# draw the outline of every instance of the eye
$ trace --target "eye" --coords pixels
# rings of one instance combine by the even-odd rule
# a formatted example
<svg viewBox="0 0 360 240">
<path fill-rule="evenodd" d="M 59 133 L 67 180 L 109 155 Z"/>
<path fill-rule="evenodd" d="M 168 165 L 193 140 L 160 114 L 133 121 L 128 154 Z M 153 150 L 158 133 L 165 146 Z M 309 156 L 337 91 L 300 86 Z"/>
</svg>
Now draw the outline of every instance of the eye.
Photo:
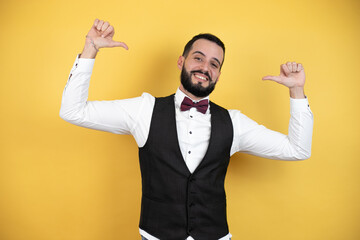
<svg viewBox="0 0 360 240">
<path fill-rule="evenodd" d="M 211 63 L 211 66 L 217 69 L 218 68 L 219 68 L 218 64 L 215 63 Z"/>
<path fill-rule="evenodd" d="M 197 61 L 201 61 L 203 60 L 199 57 L 195 57 L 193 58 Z"/>
</svg>

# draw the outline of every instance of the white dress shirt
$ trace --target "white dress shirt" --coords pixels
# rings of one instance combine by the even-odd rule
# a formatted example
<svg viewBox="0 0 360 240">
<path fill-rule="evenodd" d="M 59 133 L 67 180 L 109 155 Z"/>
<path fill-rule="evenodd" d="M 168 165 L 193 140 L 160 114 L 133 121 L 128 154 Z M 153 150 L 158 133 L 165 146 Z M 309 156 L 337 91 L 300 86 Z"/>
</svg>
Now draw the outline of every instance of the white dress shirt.
<svg viewBox="0 0 360 240">
<path fill-rule="evenodd" d="M 85 59 L 77 57 L 64 90 L 61 107 L 60 116 L 66 121 L 83 127 L 120 134 L 132 134 L 140 148 L 144 146 L 148 136 L 155 99 L 151 94 L 144 93 L 139 97 L 129 99 L 108 101 L 87 101 L 89 84 L 95 59 Z M 313 122 L 313 116 L 309 106 L 307 98 L 303 99 L 290 99 L 290 118 L 288 135 L 270 130 L 248 118 L 238 110 L 228 110 L 233 124 L 234 134 L 230 155 L 239 152 L 243 152 L 266 158 L 286 160 L 301 160 L 309 158 L 311 154 L 311 149 Z M 193 108 L 188 111 L 180 111 L 180 105 L 185 95 L 179 88 L 175 95 L 176 123 L 180 149 L 187 166 L 192 174 L 203 158 L 208 147 L 211 128 L 211 111 L 210 107 L 204 115 Z M 156 240 L 157 238 L 140 229 L 140 234 L 151 240 Z M 219 240 L 227 240 L 231 237 L 230 233 Z M 194 240 L 191 236 L 185 240 Z"/>
</svg>

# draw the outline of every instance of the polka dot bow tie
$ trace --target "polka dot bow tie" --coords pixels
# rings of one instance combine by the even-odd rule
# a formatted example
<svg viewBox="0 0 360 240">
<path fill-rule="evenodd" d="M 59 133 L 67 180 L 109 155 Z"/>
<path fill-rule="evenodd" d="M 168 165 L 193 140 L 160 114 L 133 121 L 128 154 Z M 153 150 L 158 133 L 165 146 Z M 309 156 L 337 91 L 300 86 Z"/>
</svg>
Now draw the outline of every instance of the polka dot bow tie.
<svg viewBox="0 0 360 240">
<path fill-rule="evenodd" d="M 196 103 L 195 103 L 189 98 L 187 97 L 186 96 L 181 104 L 180 110 L 182 111 L 186 111 L 193 107 L 194 107 L 200 112 L 204 114 L 205 114 L 208 108 L 208 106 L 209 102 L 207 98 Z"/>
</svg>

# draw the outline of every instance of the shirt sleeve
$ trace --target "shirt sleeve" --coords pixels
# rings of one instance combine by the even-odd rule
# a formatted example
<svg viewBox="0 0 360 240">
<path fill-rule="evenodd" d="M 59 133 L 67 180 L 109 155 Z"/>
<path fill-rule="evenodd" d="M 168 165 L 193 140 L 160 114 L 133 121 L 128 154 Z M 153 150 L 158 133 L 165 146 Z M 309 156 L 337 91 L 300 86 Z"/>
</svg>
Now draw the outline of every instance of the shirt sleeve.
<svg viewBox="0 0 360 240">
<path fill-rule="evenodd" d="M 66 121 L 79 126 L 119 134 L 132 134 L 140 147 L 144 145 L 147 139 L 155 98 L 148 93 L 144 93 L 139 97 L 121 100 L 101 101 L 87 101 L 90 79 L 95 59 L 85 59 L 77 57 L 69 76 L 68 81 L 63 92 L 61 107 L 60 112 L 60 117 Z"/>
<path fill-rule="evenodd" d="M 311 150 L 313 126 L 313 115 L 310 109 L 307 98 L 303 99 L 294 99 L 290 98 L 290 112 L 291 116 L 289 122 L 288 135 L 273 131 L 257 123 L 246 116 L 239 111 L 235 110 L 229 110 L 229 113 L 233 122 L 234 134 L 233 144 L 231 150 L 231 155 L 237 152 L 242 152 L 266 158 L 284 160 L 301 160 L 308 159 L 311 155 Z"/>
</svg>

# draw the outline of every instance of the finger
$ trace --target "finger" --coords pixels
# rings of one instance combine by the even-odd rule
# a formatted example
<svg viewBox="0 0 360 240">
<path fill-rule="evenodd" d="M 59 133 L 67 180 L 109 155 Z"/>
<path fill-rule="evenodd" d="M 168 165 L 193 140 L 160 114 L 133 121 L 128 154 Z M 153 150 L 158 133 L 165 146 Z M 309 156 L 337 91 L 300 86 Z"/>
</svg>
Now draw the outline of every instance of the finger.
<svg viewBox="0 0 360 240">
<path fill-rule="evenodd" d="M 96 27 L 97 30 L 100 31 L 104 23 L 104 21 L 102 20 L 100 20 Z"/>
<path fill-rule="evenodd" d="M 297 72 L 300 72 L 303 68 L 302 64 L 299 63 L 297 66 Z"/>
<path fill-rule="evenodd" d="M 288 66 L 289 72 L 292 72 L 292 63 L 291 62 L 287 62 L 286 64 L 287 68 Z"/>
<path fill-rule="evenodd" d="M 121 47 L 127 50 L 129 49 L 127 45 L 123 42 L 112 41 L 110 45 L 110 47 Z"/>
<path fill-rule="evenodd" d="M 102 27 L 101 30 L 101 31 L 105 31 L 109 26 L 110 24 L 107 22 L 105 22 Z"/>
<path fill-rule="evenodd" d="M 264 80 L 269 80 L 277 82 L 280 82 L 281 81 L 281 77 L 279 76 L 273 76 L 267 75 L 269 76 L 265 76 L 261 79 Z"/>
<path fill-rule="evenodd" d="M 109 26 L 103 33 L 101 36 L 102 37 L 106 37 L 111 34 L 114 30 L 115 29 L 111 26 Z"/>
<path fill-rule="evenodd" d="M 289 69 L 287 64 L 282 64 L 281 66 L 281 70 L 287 77 L 289 75 L 291 71 Z"/>
<path fill-rule="evenodd" d="M 296 62 L 292 62 L 292 72 L 296 72 L 297 70 L 297 63 Z"/>
<path fill-rule="evenodd" d="M 94 22 L 93 27 L 96 28 L 99 22 L 99 19 L 95 19 Z"/>
</svg>

